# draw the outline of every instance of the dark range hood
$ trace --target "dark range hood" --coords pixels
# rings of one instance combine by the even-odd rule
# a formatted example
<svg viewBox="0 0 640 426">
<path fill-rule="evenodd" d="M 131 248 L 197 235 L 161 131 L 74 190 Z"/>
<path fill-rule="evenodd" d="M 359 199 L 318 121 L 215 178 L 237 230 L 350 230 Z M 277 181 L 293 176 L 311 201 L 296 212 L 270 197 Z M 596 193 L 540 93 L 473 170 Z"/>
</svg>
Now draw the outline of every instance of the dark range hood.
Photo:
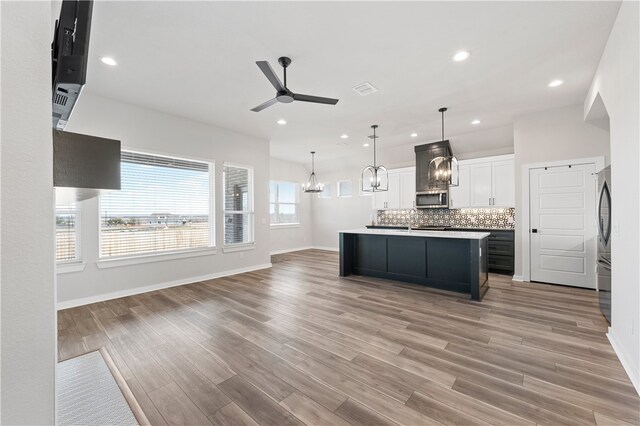
<svg viewBox="0 0 640 426">
<path fill-rule="evenodd" d="M 121 141 L 62 131 L 53 129 L 53 181 L 56 192 L 56 203 L 61 204 L 67 204 L 92 198 L 109 191 L 121 189 L 120 155 Z"/>
</svg>

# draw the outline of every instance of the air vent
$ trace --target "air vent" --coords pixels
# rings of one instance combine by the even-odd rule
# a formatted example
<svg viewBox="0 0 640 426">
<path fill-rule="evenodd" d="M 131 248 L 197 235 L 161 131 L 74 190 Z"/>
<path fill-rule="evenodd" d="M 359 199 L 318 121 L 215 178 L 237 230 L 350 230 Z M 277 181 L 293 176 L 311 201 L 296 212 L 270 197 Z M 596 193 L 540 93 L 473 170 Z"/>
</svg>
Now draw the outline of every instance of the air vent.
<svg viewBox="0 0 640 426">
<path fill-rule="evenodd" d="M 63 106 L 65 106 L 67 102 L 68 98 L 67 96 L 59 93 L 56 93 L 54 99 L 54 103 Z"/>
<path fill-rule="evenodd" d="M 362 96 L 365 96 L 375 92 L 377 92 L 377 90 L 374 86 L 367 82 L 360 84 L 353 87 L 354 92 L 355 91 Z"/>
</svg>

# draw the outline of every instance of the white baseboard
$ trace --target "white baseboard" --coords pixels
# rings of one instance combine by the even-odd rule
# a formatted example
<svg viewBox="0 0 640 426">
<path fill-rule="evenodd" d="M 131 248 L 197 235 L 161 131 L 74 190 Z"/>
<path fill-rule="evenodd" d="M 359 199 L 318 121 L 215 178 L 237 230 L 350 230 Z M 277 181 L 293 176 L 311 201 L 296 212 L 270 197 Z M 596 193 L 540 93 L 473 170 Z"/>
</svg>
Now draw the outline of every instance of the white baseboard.
<svg viewBox="0 0 640 426">
<path fill-rule="evenodd" d="M 521 275 L 515 275 L 512 277 L 512 281 L 522 282 L 524 281 L 524 277 Z"/>
<path fill-rule="evenodd" d="M 115 292 L 108 293 L 82 298 L 74 299 L 57 303 L 57 310 L 65 309 L 84 305 L 133 295 L 192 283 L 202 281 L 234 275 L 272 267 L 272 263 L 267 263 L 248 267 L 214 273 L 201 276 L 190 277 L 173 281 L 128 289 Z"/>
<path fill-rule="evenodd" d="M 302 247 L 292 248 L 287 249 L 271 251 L 269 255 L 274 255 L 292 252 L 306 250 L 314 248 L 313 246 L 306 246 Z"/>
<path fill-rule="evenodd" d="M 320 246 L 314 246 L 310 248 L 321 250 L 331 251 L 338 252 L 340 248 L 336 247 Z"/>
<path fill-rule="evenodd" d="M 613 349 L 630 379 L 638 394 L 640 395 L 640 373 L 639 366 L 634 363 L 632 357 L 626 352 L 622 346 L 617 343 L 615 338 L 611 331 L 611 327 L 609 327 L 609 332 L 606 334 Z"/>
</svg>

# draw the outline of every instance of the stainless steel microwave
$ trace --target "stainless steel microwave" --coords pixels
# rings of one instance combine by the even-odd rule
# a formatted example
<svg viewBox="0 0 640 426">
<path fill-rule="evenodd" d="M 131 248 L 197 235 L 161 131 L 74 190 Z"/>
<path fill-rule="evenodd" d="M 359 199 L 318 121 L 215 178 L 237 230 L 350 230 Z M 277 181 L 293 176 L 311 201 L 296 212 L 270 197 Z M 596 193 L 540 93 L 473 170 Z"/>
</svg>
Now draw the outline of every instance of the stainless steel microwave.
<svg viewBox="0 0 640 426">
<path fill-rule="evenodd" d="M 431 191 L 416 192 L 416 208 L 449 208 L 449 201 L 448 190 L 429 190 Z"/>
</svg>

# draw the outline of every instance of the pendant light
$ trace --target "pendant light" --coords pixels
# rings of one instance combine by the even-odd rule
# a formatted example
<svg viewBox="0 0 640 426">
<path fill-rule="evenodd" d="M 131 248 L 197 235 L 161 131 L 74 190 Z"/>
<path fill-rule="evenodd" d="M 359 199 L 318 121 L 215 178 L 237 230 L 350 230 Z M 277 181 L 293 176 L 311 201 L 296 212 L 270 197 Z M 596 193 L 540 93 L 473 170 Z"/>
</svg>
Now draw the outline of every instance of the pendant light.
<svg viewBox="0 0 640 426">
<path fill-rule="evenodd" d="M 362 192 L 382 192 L 388 190 L 388 173 L 386 168 L 381 165 L 378 166 L 376 162 L 376 141 L 377 137 L 376 132 L 378 125 L 372 125 L 373 133 L 374 134 L 368 137 L 373 140 L 373 166 L 370 165 L 364 168 L 362 172 Z"/>
<path fill-rule="evenodd" d="M 459 186 L 459 167 L 457 158 L 452 155 L 448 156 L 439 156 L 432 159 L 429 164 L 428 169 L 428 173 L 429 181 L 436 184 L 438 183 L 445 184 L 449 186 Z M 444 114 L 448 109 L 443 107 L 439 109 L 442 119 L 442 141 L 445 142 L 444 118 Z"/>
<path fill-rule="evenodd" d="M 302 184 L 303 192 L 308 193 L 316 193 L 323 192 L 324 188 L 324 184 L 319 183 L 317 180 L 314 169 L 315 167 L 314 161 L 315 151 L 311 151 L 312 159 L 312 171 L 309 178 L 308 182 L 306 184 Z"/>
</svg>

